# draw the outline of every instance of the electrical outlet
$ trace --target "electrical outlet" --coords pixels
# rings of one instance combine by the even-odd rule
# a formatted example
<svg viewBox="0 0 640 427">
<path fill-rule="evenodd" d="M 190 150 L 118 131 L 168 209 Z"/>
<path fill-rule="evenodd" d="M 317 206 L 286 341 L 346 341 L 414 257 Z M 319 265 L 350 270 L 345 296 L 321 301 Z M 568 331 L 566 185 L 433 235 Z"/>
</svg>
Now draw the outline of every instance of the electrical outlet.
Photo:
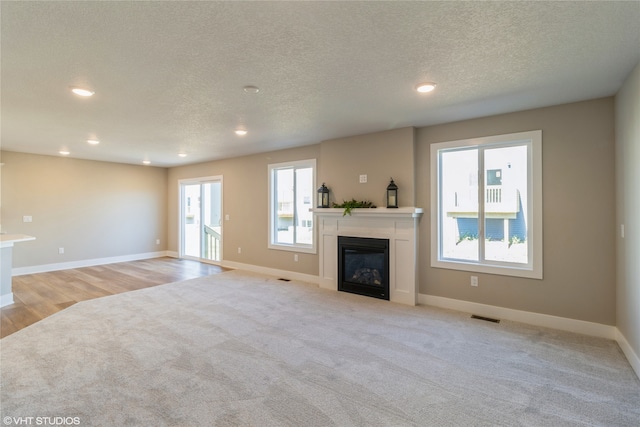
<svg viewBox="0 0 640 427">
<path fill-rule="evenodd" d="M 225 215 L 225 220 L 228 221 L 230 220 L 230 215 L 228 214 Z"/>
<path fill-rule="evenodd" d="M 359 176 L 359 182 L 362 183 L 367 183 L 367 175 L 365 174 L 363 174 Z"/>
<path fill-rule="evenodd" d="M 160 239 L 156 239 L 156 245 L 159 245 L 160 243 Z"/>
<path fill-rule="evenodd" d="M 298 254 L 294 254 L 294 261 L 297 262 L 298 262 L 299 258 L 298 259 Z"/>
<path fill-rule="evenodd" d="M 239 255 L 240 253 L 241 255 L 241 247 L 238 247 L 238 251 L 237 249 Z"/>
<path fill-rule="evenodd" d="M 472 287 L 477 287 L 478 285 L 478 277 L 476 276 L 471 276 L 470 283 Z"/>
<path fill-rule="evenodd" d="M 23 216 L 23 222 L 26 223 L 31 223 L 33 219 L 32 220 L 32 216 Z"/>
<path fill-rule="evenodd" d="M 61 247 L 58 249 L 58 253 L 60 254 L 64 254 L 64 249 L 65 248 Z"/>
</svg>

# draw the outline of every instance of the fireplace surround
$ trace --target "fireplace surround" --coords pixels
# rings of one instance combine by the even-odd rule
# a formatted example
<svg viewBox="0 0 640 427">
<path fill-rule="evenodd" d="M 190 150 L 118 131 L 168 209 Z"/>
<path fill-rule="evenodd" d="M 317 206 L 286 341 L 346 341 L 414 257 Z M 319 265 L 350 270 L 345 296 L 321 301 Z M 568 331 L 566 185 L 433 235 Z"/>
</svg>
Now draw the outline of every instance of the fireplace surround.
<svg viewBox="0 0 640 427">
<path fill-rule="evenodd" d="M 344 208 L 312 209 L 318 229 L 319 265 L 319 287 L 337 291 L 339 279 L 338 240 L 339 236 L 382 239 L 388 240 L 389 266 L 389 301 L 411 305 L 417 305 L 418 289 L 418 275 L 417 271 L 418 253 L 418 232 L 419 220 L 423 213 L 422 208 L 402 207 L 395 209 L 380 208 L 372 209 L 353 209 L 350 215 L 343 215 Z"/>
</svg>

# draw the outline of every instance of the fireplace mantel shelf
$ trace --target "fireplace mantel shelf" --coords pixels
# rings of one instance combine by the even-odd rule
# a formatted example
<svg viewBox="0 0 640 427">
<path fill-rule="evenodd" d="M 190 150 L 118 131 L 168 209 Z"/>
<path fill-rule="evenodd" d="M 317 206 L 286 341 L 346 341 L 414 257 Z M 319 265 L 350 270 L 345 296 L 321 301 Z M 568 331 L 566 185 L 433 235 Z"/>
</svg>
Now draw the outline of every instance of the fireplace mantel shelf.
<svg viewBox="0 0 640 427">
<path fill-rule="evenodd" d="M 351 210 L 351 215 L 345 215 L 346 219 L 350 216 L 365 217 L 369 216 L 372 217 L 420 217 L 423 213 L 423 209 L 415 207 L 402 207 L 398 208 L 355 208 Z M 344 208 L 313 208 L 309 210 L 317 215 L 328 216 L 335 216 L 342 217 L 344 213 Z"/>
</svg>

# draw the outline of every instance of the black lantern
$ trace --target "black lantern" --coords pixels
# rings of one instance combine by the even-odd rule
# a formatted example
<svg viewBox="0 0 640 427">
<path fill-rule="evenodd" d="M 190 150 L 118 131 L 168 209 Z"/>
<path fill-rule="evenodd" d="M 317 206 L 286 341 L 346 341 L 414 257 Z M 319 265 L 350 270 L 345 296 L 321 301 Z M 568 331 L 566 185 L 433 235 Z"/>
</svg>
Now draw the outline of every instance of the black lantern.
<svg viewBox="0 0 640 427">
<path fill-rule="evenodd" d="M 392 178 L 387 188 L 386 196 L 387 208 L 398 208 L 398 187 L 394 182 Z"/>
<path fill-rule="evenodd" d="M 325 186 L 324 182 L 321 187 L 317 190 L 318 196 L 318 200 L 317 207 L 320 208 L 329 208 L 329 189 Z"/>
</svg>

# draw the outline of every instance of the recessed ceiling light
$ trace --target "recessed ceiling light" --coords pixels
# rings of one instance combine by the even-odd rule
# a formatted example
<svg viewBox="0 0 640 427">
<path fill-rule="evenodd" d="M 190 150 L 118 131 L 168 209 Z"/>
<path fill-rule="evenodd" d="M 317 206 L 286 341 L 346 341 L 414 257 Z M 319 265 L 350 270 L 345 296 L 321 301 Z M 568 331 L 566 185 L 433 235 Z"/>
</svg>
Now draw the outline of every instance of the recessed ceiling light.
<svg viewBox="0 0 640 427">
<path fill-rule="evenodd" d="M 65 155 L 65 156 L 70 154 L 70 152 L 66 150 L 61 150 L 60 149 L 59 154 L 64 155 Z"/>
<path fill-rule="evenodd" d="M 142 163 L 146 165 L 148 165 L 152 162 L 149 160 L 143 160 Z"/>
<path fill-rule="evenodd" d="M 255 86 L 245 86 L 243 89 L 245 93 L 249 93 L 254 94 L 259 92 L 259 88 Z"/>
<path fill-rule="evenodd" d="M 432 82 L 426 82 L 420 84 L 416 86 L 416 90 L 421 93 L 425 93 L 430 92 L 434 90 L 436 86 L 436 84 Z"/>
<path fill-rule="evenodd" d="M 73 93 L 79 96 L 85 97 L 89 97 L 95 94 L 95 92 L 90 90 L 76 87 L 72 87 L 71 90 Z"/>
<path fill-rule="evenodd" d="M 235 134 L 240 135 L 238 136 L 243 136 L 247 134 L 247 130 L 241 129 L 237 129 L 236 131 L 235 129 Z"/>
<path fill-rule="evenodd" d="M 181 157 L 185 157 L 188 155 L 185 153 L 179 153 L 178 156 Z"/>
<path fill-rule="evenodd" d="M 93 139 L 88 139 L 87 142 L 88 143 L 92 145 L 97 145 L 101 142 L 99 140 Z"/>
</svg>

